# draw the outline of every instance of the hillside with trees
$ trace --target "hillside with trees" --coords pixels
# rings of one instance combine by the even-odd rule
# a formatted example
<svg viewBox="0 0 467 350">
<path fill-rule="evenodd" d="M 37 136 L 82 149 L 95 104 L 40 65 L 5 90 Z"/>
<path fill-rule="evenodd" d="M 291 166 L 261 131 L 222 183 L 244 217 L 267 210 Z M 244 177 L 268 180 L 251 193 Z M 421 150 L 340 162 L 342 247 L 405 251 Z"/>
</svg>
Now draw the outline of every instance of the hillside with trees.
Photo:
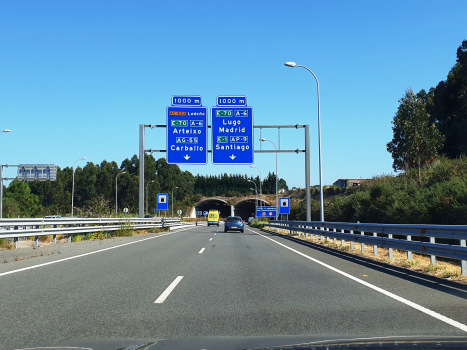
<svg viewBox="0 0 467 350">
<path fill-rule="evenodd" d="M 75 168 L 74 191 L 74 212 L 76 216 L 108 216 L 115 215 L 115 190 L 116 178 L 118 174 L 118 207 L 120 211 L 125 207 L 129 208 L 129 212 L 134 214 L 138 212 L 139 192 L 139 158 L 135 155 L 130 159 L 125 159 L 119 167 L 115 161 L 109 162 L 105 160 L 99 164 L 89 162 L 83 167 Z M 210 197 L 217 196 L 255 196 L 250 188 L 255 186 L 247 180 L 255 181 L 259 191 L 260 179 L 238 174 L 226 174 L 215 176 L 192 175 L 189 171 L 181 171 L 178 165 L 168 164 L 165 158 L 156 159 L 151 155 L 145 155 L 145 190 L 148 194 L 148 206 L 150 213 L 156 206 L 157 193 L 168 193 L 172 197 L 172 189 L 179 187 L 173 191 L 175 210 L 179 209 L 186 210 L 200 200 L 204 196 Z M 71 212 L 72 180 L 73 170 L 70 166 L 63 169 L 58 168 L 56 181 L 46 182 L 28 182 L 14 181 L 4 190 L 3 217 L 39 217 L 47 215 L 69 216 Z M 263 194 L 275 193 L 275 176 L 272 172 L 262 182 Z M 288 189 L 285 179 L 279 179 L 280 188 Z"/>
<path fill-rule="evenodd" d="M 456 62 L 445 79 L 427 92 L 423 89 L 416 94 L 409 87 L 401 99 L 392 123 L 393 139 L 387 143 L 387 151 L 391 153 L 393 160 L 393 169 L 398 172 L 398 176 L 382 175 L 362 182 L 360 187 L 341 191 L 331 187 L 325 189 L 324 211 L 326 221 L 423 224 L 467 224 L 467 43 L 465 39 L 457 50 Z M 302 199 L 292 205 L 290 218 L 297 220 L 305 220 L 304 193 Z M 312 220 L 319 220 L 319 202 L 316 197 L 312 204 Z"/>
</svg>

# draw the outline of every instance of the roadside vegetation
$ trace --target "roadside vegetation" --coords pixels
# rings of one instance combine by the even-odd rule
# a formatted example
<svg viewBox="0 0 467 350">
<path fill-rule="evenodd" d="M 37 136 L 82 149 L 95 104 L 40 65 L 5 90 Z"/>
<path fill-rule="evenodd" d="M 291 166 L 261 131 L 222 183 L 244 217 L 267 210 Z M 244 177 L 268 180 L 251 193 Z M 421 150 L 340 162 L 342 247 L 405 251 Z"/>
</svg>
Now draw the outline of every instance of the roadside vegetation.
<svg viewBox="0 0 467 350">
<path fill-rule="evenodd" d="M 349 241 L 345 241 L 343 245 L 341 240 L 336 240 L 329 238 L 322 240 L 319 236 L 311 235 L 307 238 L 302 235 L 293 235 L 295 238 L 349 253 L 388 264 L 449 280 L 458 282 L 463 284 L 467 284 L 467 276 L 462 276 L 461 271 L 460 262 L 449 259 L 437 258 L 436 265 L 431 265 L 430 256 L 413 253 L 411 260 L 407 259 L 407 252 L 401 250 L 393 249 L 393 259 L 389 260 L 389 250 L 386 248 L 378 247 L 376 257 L 374 254 L 373 245 L 365 244 L 365 251 L 362 253 L 360 243 L 355 242 L 353 251 Z M 283 235 L 289 235 L 288 231 L 273 228 L 265 227 L 266 230 Z"/>
</svg>

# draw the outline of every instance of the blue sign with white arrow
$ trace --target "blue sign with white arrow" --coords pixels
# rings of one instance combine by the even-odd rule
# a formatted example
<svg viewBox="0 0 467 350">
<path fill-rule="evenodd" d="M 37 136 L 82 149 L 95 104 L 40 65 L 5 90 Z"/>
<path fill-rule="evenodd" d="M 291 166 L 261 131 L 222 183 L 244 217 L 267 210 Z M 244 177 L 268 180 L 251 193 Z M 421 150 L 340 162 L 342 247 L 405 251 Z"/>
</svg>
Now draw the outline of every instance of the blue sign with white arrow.
<svg viewBox="0 0 467 350">
<path fill-rule="evenodd" d="M 212 164 L 253 164 L 254 157 L 253 108 L 244 106 L 234 106 L 232 101 L 234 98 L 237 103 L 246 103 L 246 97 L 242 96 L 235 96 L 231 97 L 221 96 L 217 98 L 219 103 L 231 104 L 227 107 L 211 107 L 211 114 L 212 142 Z M 221 99 L 226 97 L 226 102 Z"/>
<path fill-rule="evenodd" d="M 167 107 L 167 162 L 170 164 L 207 164 L 207 107 L 184 105 L 182 104 L 201 104 L 201 98 L 198 96 L 173 96 L 172 102 L 180 103 L 180 105 Z"/>
</svg>

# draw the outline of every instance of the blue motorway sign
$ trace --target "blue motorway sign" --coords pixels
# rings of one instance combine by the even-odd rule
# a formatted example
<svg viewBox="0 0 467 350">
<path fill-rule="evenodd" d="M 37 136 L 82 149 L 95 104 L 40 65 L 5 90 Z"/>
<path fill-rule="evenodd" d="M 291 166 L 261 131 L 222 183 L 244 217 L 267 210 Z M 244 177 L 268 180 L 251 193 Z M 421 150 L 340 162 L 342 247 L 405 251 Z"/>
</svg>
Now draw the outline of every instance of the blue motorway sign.
<svg viewBox="0 0 467 350">
<path fill-rule="evenodd" d="M 167 210 L 168 212 L 169 208 L 169 197 L 168 193 L 161 193 L 157 194 L 157 210 L 163 210 L 161 211 Z"/>
<path fill-rule="evenodd" d="M 280 206 L 279 204 L 279 214 L 290 214 L 290 198 L 283 197 L 279 199 Z"/>
<path fill-rule="evenodd" d="M 272 206 L 258 206 L 257 209 L 257 217 L 276 217 L 276 207 Z"/>
<path fill-rule="evenodd" d="M 253 107 L 211 107 L 211 114 L 212 142 L 212 164 L 253 164 L 254 155 L 253 112 Z"/>
<path fill-rule="evenodd" d="M 246 96 L 218 96 L 217 99 L 217 105 L 218 107 L 231 106 L 246 106 L 247 104 Z"/>
<path fill-rule="evenodd" d="M 172 106 L 202 106 L 202 101 L 201 96 L 172 96 Z"/>
<path fill-rule="evenodd" d="M 207 155 L 208 151 L 207 140 L 207 107 L 195 106 L 172 106 L 167 108 L 167 162 L 170 164 L 207 164 Z"/>
</svg>

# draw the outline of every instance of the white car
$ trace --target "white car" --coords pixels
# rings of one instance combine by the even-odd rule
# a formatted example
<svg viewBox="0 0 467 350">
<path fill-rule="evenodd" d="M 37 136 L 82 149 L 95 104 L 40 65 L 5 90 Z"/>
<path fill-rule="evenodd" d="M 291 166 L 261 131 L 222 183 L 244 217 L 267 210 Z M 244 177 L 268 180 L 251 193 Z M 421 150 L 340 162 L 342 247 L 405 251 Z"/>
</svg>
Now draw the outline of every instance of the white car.
<svg viewBox="0 0 467 350">
<path fill-rule="evenodd" d="M 253 223 L 254 217 L 249 217 L 248 220 L 248 224 L 251 225 L 252 221 Z"/>
</svg>

